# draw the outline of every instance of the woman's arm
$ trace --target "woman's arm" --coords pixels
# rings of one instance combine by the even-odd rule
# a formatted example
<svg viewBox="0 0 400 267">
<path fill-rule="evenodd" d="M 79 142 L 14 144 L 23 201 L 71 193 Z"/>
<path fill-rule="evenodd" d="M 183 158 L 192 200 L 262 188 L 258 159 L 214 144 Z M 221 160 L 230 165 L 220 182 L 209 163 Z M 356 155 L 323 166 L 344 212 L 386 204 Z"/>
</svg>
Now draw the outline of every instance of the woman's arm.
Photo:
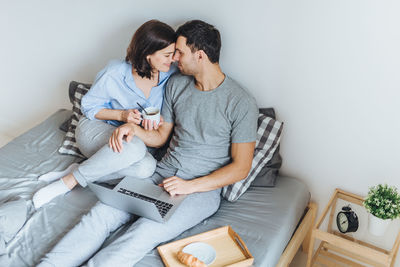
<svg viewBox="0 0 400 267">
<path fill-rule="evenodd" d="M 140 124 L 141 118 L 141 113 L 136 109 L 121 110 L 113 109 L 104 109 L 106 108 L 99 110 L 100 111 L 96 113 L 95 118 L 101 120 L 115 120 L 125 122 L 132 122 L 136 124 Z"/>
</svg>

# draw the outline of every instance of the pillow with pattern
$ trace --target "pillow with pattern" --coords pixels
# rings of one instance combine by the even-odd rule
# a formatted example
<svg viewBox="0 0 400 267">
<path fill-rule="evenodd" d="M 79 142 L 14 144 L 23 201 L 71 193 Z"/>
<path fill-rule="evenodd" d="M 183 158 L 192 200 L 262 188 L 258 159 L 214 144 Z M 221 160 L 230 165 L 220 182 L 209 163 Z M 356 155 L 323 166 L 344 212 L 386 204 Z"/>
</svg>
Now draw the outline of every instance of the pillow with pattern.
<svg viewBox="0 0 400 267">
<path fill-rule="evenodd" d="M 70 100 L 73 106 L 72 110 L 73 112 L 71 117 L 65 122 L 61 125 L 64 127 L 69 123 L 67 131 L 63 142 L 61 147 L 57 150 L 62 154 L 72 155 L 80 157 L 85 158 L 79 149 L 76 143 L 75 134 L 75 130 L 79 121 L 80 117 L 83 115 L 81 111 L 81 100 L 84 95 L 88 92 L 90 88 L 90 84 L 85 84 L 72 81 L 69 87 L 69 94 Z"/>
<path fill-rule="evenodd" d="M 271 159 L 264 166 L 253 181 L 252 180 L 251 186 L 256 187 L 274 187 L 279 174 L 279 171 L 282 164 L 282 158 L 279 152 L 280 148 L 280 145 L 278 145 Z M 274 119 L 276 119 L 275 110 L 272 108 L 260 108 L 258 112 Z"/>
<path fill-rule="evenodd" d="M 221 193 L 224 198 L 232 202 L 237 200 L 247 189 L 263 168 L 272 157 L 279 144 L 283 125 L 284 124 L 272 118 L 260 113 L 258 119 L 258 124 L 256 145 L 253 159 L 251 168 L 249 173 L 247 177 L 233 184 L 224 187 Z"/>
</svg>

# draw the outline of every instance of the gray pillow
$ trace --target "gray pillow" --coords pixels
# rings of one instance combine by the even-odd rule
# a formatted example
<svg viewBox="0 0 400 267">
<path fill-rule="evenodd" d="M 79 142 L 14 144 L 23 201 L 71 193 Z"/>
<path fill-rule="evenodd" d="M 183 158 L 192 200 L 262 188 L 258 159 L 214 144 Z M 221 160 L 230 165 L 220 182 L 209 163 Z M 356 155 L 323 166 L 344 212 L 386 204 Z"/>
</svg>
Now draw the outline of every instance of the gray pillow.
<svg viewBox="0 0 400 267">
<path fill-rule="evenodd" d="M 251 185 L 257 187 L 274 187 L 276 183 L 276 180 L 279 174 L 279 170 L 282 164 L 282 158 L 279 152 L 280 147 L 279 144 L 273 155 L 270 161 L 268 161 L 253 181 Z M 274 119 L 276 119 L 276 117 L 275 112 L 273 108 L 261 108 L 260 107 L 259 112 L 265 115 Z"/>
<path fill-rule="evenodd" d="M 59 129 L 62 131 L 67 132 L 69 127 L 71 123 L 71 119 L 72 119 L 71 117 L 69 118 L 60 125 Z"/>
</svg>

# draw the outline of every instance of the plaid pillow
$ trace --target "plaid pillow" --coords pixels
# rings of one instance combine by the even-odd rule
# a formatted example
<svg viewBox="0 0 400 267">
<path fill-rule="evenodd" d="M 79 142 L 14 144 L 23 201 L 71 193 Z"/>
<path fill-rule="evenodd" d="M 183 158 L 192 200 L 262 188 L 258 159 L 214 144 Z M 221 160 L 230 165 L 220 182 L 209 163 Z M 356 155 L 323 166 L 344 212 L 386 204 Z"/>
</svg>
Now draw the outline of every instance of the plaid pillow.
<svg viewBox="0 0 400 267">
<path fill-rule="evenodd" d="M 264 166 L 253 181 L 252 180 L 251 186 L 260 187 L 274 187 L 279 174 L 279 171 L 282 164 L 282 158 L 279 152 L 280 148 L 279 144 L 272 157 Z M 276 119 L 275 112 L 273 108 L 260 108 L 258 112 L 274 119 Z"/>
<path fill-rule="evenodd" d="M 282 131 L 283 123 L 282 123 L 264 115 L 265 114 L 259 114 L 258 120 L 258 124 L 256 145 L 253 158 L 251 170 L 246 178 L 233 184 L 224 187 L 221 193 L 224 198 L 232 202 L 237 200 L 247 189 L 267 162 L 270 161 L 273 155 L 279 144 L 280 140 L 280 136 Z"/>
<path fill-rule="evenodd" d="M 60 154 L 65 154 L 72 155 L 80 157 L 85 158 L 79 149 L 76 143 L 75 134 L 75 130 L 79 121 L 80 117 L 83 115 L 81 111 L 81 100 L 83 96 L 87 93 L 90 88 L 88 85 L 75 82 L 71 82 L 70 87 L 70 100 L 73 105 L 72 109 L 73 113 L 70 119 L 70 123 L 62 145 L 58 150 Z"/>
</svg>

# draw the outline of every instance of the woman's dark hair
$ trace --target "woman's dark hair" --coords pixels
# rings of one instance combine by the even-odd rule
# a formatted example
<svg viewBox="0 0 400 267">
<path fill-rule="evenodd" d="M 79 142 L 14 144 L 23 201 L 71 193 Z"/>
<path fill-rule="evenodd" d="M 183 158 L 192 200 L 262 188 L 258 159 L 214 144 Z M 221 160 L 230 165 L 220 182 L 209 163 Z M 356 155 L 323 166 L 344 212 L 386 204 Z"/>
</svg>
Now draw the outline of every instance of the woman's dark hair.
<svg viewBox="0 0 400 267">
<path fill-rule="evenodd" d="M 161 49 L 165 48 L 176 41 L 176 34 L 174 30 L 168 25 L 164 23 L 157 20 L 150 20 L 145 23 L 137 29 L 133 36 L 129 46 L 127 50 L 127 54 L 125 60 L 132 64 L 133 68 L 135 69 L 139 76 L 148 78 L 150 79 L 152 75 L 152 68 L 146 57 L 152 54 Z"/>
<path fill-rule="evenodd" d="M 219 31 L 212 25 L 200 20 L 193 20 L 187 22 L 183 25 L 178 28 L 177 33 L 177 37 L 182 36 L 186 38 L 186 44 L 190 47 L 192 52 L 199 50 L 203 50 L 207 55 L 211 63 L 218 63 L 220 54 L 221 44 L 221 40 Z"/>
</svg>

